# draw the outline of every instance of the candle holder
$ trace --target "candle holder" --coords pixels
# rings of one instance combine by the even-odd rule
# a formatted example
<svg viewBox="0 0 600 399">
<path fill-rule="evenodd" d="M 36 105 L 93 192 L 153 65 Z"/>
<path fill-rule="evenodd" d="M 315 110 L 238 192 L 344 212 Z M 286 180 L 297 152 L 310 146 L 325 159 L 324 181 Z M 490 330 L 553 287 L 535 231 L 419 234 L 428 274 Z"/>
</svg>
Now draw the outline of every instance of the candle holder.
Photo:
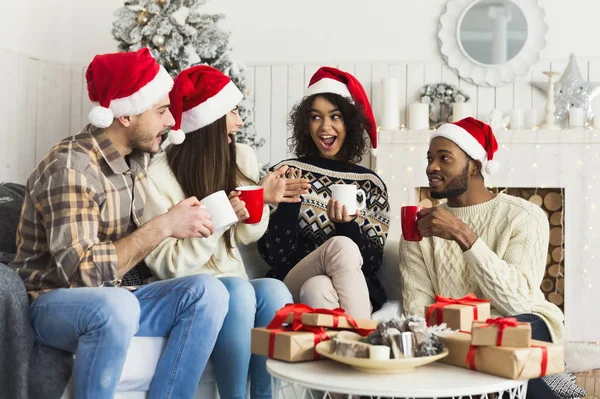
<svg viewBox="0 0 600 399">
<path fill-rule="evenodd" d="M 548 82 L 547 99 L 545 109 L 545 114 L 544 121 L 542 125 L 542 129 L 561 129 L 556 123 L 556 118 L 555 114 L 556 108 L 554 100 L 554 90 L 555 78 L 560 74 L 557 72 L 546 71 L 542 73 L 548 77 Z"/>
</svg>

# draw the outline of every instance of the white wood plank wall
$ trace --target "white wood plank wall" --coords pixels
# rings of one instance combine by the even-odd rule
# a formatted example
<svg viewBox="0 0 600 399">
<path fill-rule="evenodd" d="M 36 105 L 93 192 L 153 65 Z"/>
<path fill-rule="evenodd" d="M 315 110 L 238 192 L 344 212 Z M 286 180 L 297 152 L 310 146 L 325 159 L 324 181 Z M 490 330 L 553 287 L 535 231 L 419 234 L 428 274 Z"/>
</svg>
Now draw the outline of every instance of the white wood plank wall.
<svg viewBox="0 0 600 399">
<path fill-rule="evenodd" d="M 28 175 L 50 147 L 64 137 L 77 133 L 87 120 L 87 114 L 91 106 L 88 99 L 84 78 L 85 66 L 62 64 L 36 59 L 12 51 L 0 50 L 0 90 L 3 94 L 0 100 L 0 114 L 5 122 L 0 131 L 0 181 L 25 182 Z M 478 87 L 462 80 L 443 63 L 344 63 L 335 66 L 352 73 L 362 82 L 373 104 L 376 117 L 381 115 L 381 79 L 387 77 L 399 78 L 400 102 L 400 122 L 407 125 L 407 105 L 419 100 L 419 91 L 425 83 L 447 82 L 457 85 L 470 95 L 478 117 L 485 120 L 492 109 L 497 108 L 507 113 L 514 108 L 535 108 L 541 122 L 545 101 L 544 96 L 530 85 L 530 81 L 545 81 L 544 70 L 563 70 L 567 62 L 566 58 L 556 62 L 544 61 L 533 67 L 529 75 L 515 84 L 497 88 Z M 289 111 L 298 103 L 311 76 L 320 67 L 318 63 L 290 65 L 249 65 L 246 71 L 249 97 L 255 102 L 254 123 L 258 133 L 268 141 L 257 153 L 260 163 L 273 163 L 290 156 L 287 140 L 289 136 L 287 125 Z M 580 59 L 579 64 L 583 77 L 592 81 L 600 81 L 600 61 Z M 594 100 L 594 108 L 600 114 L 600 97 Z"/>
</svg>

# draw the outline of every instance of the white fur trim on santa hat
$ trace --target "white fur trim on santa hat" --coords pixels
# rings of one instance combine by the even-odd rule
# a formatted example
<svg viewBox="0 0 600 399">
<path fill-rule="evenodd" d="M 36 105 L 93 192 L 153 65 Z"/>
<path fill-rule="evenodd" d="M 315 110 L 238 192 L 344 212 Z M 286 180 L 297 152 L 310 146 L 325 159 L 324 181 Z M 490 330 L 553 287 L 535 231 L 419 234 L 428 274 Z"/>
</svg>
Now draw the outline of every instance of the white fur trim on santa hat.
<svg viewBox="0 0 600 399">
<path fill-rule="evenodd" d="M 114 120 L 114 116 L 111 110 L 107 108 L 96 105 L 90 111 L 88 117 L 90 123 L 94 126 L 101 128 L 106 128 L 110 126 Z"/>
<path fill-rule="evenodd" d="M 170 130 L 168 134 L 167 138 L 171 144 L 178 145 L 184 142 L 185 138 L 185 133 L 181 130 Z"/>
<path fill-rule="evenodd" d="M 324 78 L 309 86 L 306 90 L 304 96 L 308 97 L 315 94 L 324 93 L 333 93 L 345 97 L 352 99 L 351 95 L 346 84 L 331 78 Z"/>
<path fill-rule="evenodd" d="M 481 145 L 468 131 L 459 126 L 449 123 L 447 123 L 442 125 L 433 133 L 431 138 L 432 140 L 437 137 L 442 137 L 452 141 L 473 159 L 481 161 L 483 164 L 487 159 L 486 151 Z"/>
<path fill-rule="evenodd" d="M 169 94 L 173 86 L 173 80 L 164 67 L 160 66 L 159 71 L 155 77 L 138 91 L 130 96 L 111 100 L 109 110 L 112 113 L 114 119 L 124 115 L 138 115 L 149 109 L 160 101 L 164 97 Z M 108 114 L 102 111 L 103 116 L 98 116 L 100 111 L 92 109 L 89 116 L 90 123 L 95 126 L 100 127 L 107 127 L 111 125 L 101 126 L 95 124 L 103 122 Z M 97 107 L 102 109 L 104 107 L 99 107 L 98 103 L 94 103 Z M 94 118 L 95 122 L 91 119 Z"/>
<path fill-rule="evenodd" d="M 182 113 L 181 124 L 181 129 L 185 133 L 193 132 L 214 122 L 235 108 L 243 99 L 243 95 L 233 82 L 231 81 L 226 85 L 216 94 L 202 103 Z"/>
<path fill-rule="evenodd" d="M 490 161 L 488 161 L 485 166 L 484 169 L 487 174 L 491 176 L 495 174 L 499 169 L 500 168 L 500 164 L 498 161 L 492 160 Z"/>
</svg>

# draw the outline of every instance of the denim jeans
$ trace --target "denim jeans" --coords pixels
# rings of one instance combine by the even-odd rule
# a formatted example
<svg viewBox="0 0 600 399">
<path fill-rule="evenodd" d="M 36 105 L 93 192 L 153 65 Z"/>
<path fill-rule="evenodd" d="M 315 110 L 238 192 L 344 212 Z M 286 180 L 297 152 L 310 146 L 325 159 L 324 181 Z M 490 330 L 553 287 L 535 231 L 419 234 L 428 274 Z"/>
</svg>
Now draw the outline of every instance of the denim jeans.
<svg viewBox="0 0 600 399">
<path fill-rule="evenodd" d="M 251 355 L 250 348 L 251 328 L 267 326 L 274 316 L 276 311 L 288 303 L 292 303 L 292 297 L 286 286 L 279 280 L 268 278 L 258 279 L 249 281 L 238 277 L 224 277 L 220 279 L 229 292 L 229 311 L 226 317 L 216 343 L 212 357 L 219 392 L 221 399 L 247 399 L 247 389 L 248 375 L 250 371 L 251 399 L 271 399 L 271 390 L 270 377 L 266 369 L 266 356 Z"/>
<path fill-rule="evenodd" d="M 547 325 L 539 316 L 532 314 L 523 314 L 515 316 L 519 322 L 526 322 L 531 324 L 532 334 L 532 338 L 536 340 L 550 342 L 552 341 Z M 548 386 L 542 378 L 529 380 L 527 394 L 527 399 L 560 399 Z"/>
<path fill-rule="evenodd" d="M 196 275 L 187 277 L 153 283 L 142 287 L 133 293 L 122 288 L 86 288 L 58 289 L 43 295 L 31 305 L 32 324 L 37 337 L 44 344 L 75 353 L 72 381 L 75 399 L 113 398 L 121 373 L 132 336 L 168 337 L 166 348 L 161 357 L 150 387 L 149 398 L 192 398 L 211 353 L 228 310 L 229 295 L 223 284 L 216 278 L 204 275 Z"/>
</svg>

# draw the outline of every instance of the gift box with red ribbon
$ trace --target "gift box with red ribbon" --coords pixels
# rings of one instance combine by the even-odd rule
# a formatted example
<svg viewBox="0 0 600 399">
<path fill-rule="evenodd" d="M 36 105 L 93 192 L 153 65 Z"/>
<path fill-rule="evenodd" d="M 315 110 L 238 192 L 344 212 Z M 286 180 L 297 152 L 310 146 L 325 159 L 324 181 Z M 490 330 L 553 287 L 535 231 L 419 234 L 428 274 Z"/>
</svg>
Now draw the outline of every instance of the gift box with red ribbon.
<svg viewBox="0 0 600 399">
<path fill-rule="evenodd" d="M 315 309 L 302 304 L 289 304 L 277 312 L 274 318 L 266 328 L 253 328 L 251 334 L 251 352 L 256 354 L 283 361 L 292 362 L 315 360 L 319 358 L 314 348 L 319 343 L 333 338 L 339 332 L 334 330 L 327 330 L 322 326 L 309 325 L 304 323 L 306 314 L 314 314 L 318 311 L 326 311 L 326 315 L 341 322 L 343 318 L 356 332 L 366 336 L 373 330 L 360 328 L 359 323 L 350 316 L 345 314 L 342 309 L 329 310 Z"/>
<path fill-rule="evenodd" d="M 449 350 L 449 355 L 439 361 L 441 362 L 506 378 L 519 380 L 532 379 L 564 372 L 564 347 L 547 342 L 531 340 L 531 347 L 524 348 L 489 346 L 472 346 L 471 334 L 460 332 L 452 335 L 440 338 Z"/>
<path fill-rule="evenodd" d="M 530 323 L 518 322 L 516 318 L 511 317 L 505 318 L 488 319 L 484 322 L 477 321 L 473 322 L 472 329 L 472 345 L 477 346 L 493 346 L 516 347 L 523 347 L 527 348 L 531 346 L 531 337 L 532 333 Z"/>
<path fill-rule="evenodd" d="M 292 305 L 296 308 L 285 320 L 286 323 L 293 323 L 294 318 L 300 318 L 300 322 L 304 325 L 309 326 L 315 326 L 338 329 L 351 329 L 374 330 L 377 326 L 378 322 L 376 320 L 364 319 L 355 319 L 345 313 L 344 309 L 338 308 L 334 309 L 312 308 L 305 304 Z"/>
<path fill-rule="evenodd" d="M 430 326 L 445 323 L 450 328 L 454 330 L 471 331 L 473 321 L 484 321 L 490 317 L 490 301 L 477 298 L 473 293 L 462 298 L 455 299 L 438 295 L 435 297 L 436 303 L 425 307 L 426 322 Z"/>
<path fill-rule="evenodd" d="M 255 354 L 266 356 L 270 358 L 290 362 L 295 362 L 313 360 L 317 360 L 319 357 L 314 348 L 319 342 L 329 340 L 339 333 L 337 331 L 326 331 L 321 328 L 317 328 L 318 331 L 311 332 L 307 331 L 290 331 L 285 329 L 277 330 L 279 329 L 272 330 L 265 328 L 253 328 L 251 334 L 251 352 Z"/>
</svg>

